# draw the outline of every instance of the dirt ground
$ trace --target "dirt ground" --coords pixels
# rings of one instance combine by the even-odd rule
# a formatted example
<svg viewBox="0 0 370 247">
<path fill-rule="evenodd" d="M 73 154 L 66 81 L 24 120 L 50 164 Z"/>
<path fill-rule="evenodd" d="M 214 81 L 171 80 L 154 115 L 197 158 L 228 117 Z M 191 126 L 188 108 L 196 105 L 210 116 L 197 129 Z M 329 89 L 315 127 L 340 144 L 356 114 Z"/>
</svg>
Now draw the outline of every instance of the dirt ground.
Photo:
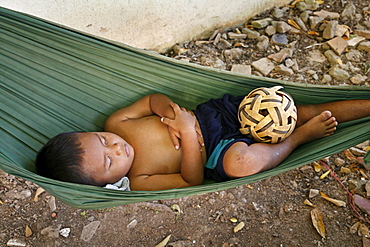
<svg viewBox="0 0 370 247">
<path fill-rule="evenodd" d="M 156 246 L 168 236 L 167 246 L 358 246 L 370 246 L 370 242 L 367 238 L 370 219 L 365 212 L 356 207 L 361 218 L 349 203 L 347 192 L 333 175 L 322 176 L 328 170 L 323 166 L 307 165 L 273 177 L 247 185 L 212 193 L 171 200 L 153 201 L 97 210 L 84 210 L 72 208 L 57 200 L 54 207 L 53 197 L 45 192 L 40 195 L 38 201 L 34 200 L 38 186 L 32 183 L 8 174 L 0 173 L 0 246 Z M 164 55 L 217 68 L 218 58 L 226 70 L 230 70 L 233 63 L 244 64 L 276 52 L 272 46 L 265 50 L 257 50 L 257 41 L 236 45 L 244 42 L 233 40 L 233 47 L 241 47 L 246 53 L 237 59 L 228 59 L 223 50 L 227 48 L 222 45 L 217 46 L 206 40 L 202 42 L 185 42 L 177 47 L 181 52 L 174 52 Z M 361 162 L 363 151 L 370 145 L 368 141 L 355 148 L 334 155 L 323 160 L 335 173 L 344 186 L 354 193 L 367 197 L 366 184 L 369 180 L 370 171 L 366 170 Z M 307 64 L 308 49 L 302 48 L 323 42 L 319 39 L 295 34 L 294 39 L 298 41 L 294 49 L 299 50 L 293 58 L 303 67 L 302 72 L 287 76 L 272 72 L 269 76 L 299 82 L 321 83 L 306 70 L 325 71 L 317 74 L 320 79 L 329 67 L 328 63 L 316 64 Z M 332 0 L 321 3 L 318 9 L 341 13 L 349 1 L 356 5 L 356 13 L 363 15 L 361 19 L 339 18 L 340 23 L 354 29 L 360 24 L 370 21 L 370 11 L 367 0 L 337 1 Z M 321 211 L 325 238 L 320 235 L 314 226 L 311 213 L 314 208 Z M 362 59 L 351 63 L 366 77 L 366 64 L 369 60 L 369 53 L 364 51 Z M 311 190 L 318 190 L 330 197 L 345 202 L 346 206 L 338 206 L 326 200 L 320 194 L 310 199 L 309 195 Z M 288 14 L 281 18 L 285 20 L 299 13 L 294 7 L 287 7 Z M 253 19 L 271 18 L 272 8 Z M 69 235 L 62 236 L 58 231 L 70 229 Z M 307 199 L 317 207 L 308 206 L 303 202 Z M 92 227 L 91 234 L 86 235 L 87 225 Z M 369 76 L 367 78 L 361 86 L 369 86 Z M 344 81 L 332 80 L 329 84 L 340 84 Z M 235 31 L 235 27 L 221 32 Z M 348 79 L 345 84 L 353 84 Z M 12 245 L 13 240 L 20 245 Z M 249 25 L 251 19 L 245 23 Z M 343 63 L 347 62 L 343 56 Z"/>
</svg>

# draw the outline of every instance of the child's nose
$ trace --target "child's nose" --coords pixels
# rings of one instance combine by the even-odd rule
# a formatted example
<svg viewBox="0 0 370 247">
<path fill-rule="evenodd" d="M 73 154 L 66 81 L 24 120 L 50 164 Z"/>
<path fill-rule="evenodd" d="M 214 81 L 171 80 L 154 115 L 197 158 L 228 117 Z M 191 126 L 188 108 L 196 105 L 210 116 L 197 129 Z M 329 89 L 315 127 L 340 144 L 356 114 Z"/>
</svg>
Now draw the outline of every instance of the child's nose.
<svg viewBox="0 0 370 247">
<path fill-rule="evenodd" d="M 122 154 L 122 150 L 120 145 L 117 143 L 115 144 L 114 145 L 114 149 L 116 153 L 117 156 L 120 156 Z"/>
</svg>

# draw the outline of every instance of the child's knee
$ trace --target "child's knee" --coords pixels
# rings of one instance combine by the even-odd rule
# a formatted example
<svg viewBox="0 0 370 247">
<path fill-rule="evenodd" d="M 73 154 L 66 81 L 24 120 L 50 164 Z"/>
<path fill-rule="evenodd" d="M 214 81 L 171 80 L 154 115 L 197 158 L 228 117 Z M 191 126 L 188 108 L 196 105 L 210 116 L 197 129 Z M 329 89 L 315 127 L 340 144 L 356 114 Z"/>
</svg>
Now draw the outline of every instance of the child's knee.
<svg viewBox="0 0 370 247">
<path fill-rule="evenodd" d="M 225 172 L 229 177 L 234 178 L 243 177 L 255 174 L 259 172 L 258 162 L 256 162 L 255 155 L 250 152 L 248 144 L 241 142 L 237 142 L 231 146 L 225 154 L 223 161 L 223 164 Z"/>
</svg>

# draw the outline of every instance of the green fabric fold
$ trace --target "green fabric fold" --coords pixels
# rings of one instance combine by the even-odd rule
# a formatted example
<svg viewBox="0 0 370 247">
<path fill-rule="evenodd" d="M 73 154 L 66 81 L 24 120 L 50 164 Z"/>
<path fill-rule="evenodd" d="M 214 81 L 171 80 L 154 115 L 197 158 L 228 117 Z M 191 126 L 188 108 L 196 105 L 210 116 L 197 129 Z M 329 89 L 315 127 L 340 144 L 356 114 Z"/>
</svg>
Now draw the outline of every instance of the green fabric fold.
<svg viewBox="0 0 370 247">
<path fill-rule="evenodd" d="M 192 109 L 199 103 L 212 98 L 217 98 L 226 93 L 237 95 L 248 92 L 257 87 L 269 87 L 281 84 L 294 98 L 297 104 L 322 103 L 336 100 L 370 98 L 370 88 L 351 86 L 325 86 L 302 84 L 260 77 L 249 76 L 201 66 L 171 59 L 154 53 L 96 37 L 31 16 L 0 7 L 0 99 L 1 109 L 0 168 L 11 174 L 34 182 L 65 203 L 75 207 L 87 209 L 101 208 L 152 200 L 170 199 L 222 190 L 267 178 L 341 151 L 370 138 L 370 117 L 340 125 L 338 131 L 334 135 L 303 146 L 294 151 L 281 165 L 267 172 L 244 178 L 221 183 L 208 182 L 204 185 L 187 188 L 148 192 L 142 191 L 122 192 L 91 186 L 67 183 L 45 178 L 35 174 L 34 160 L 37 152 L 50 138 L 59 133 L 77 130 L 86 131 L 102 131 L 104 120 L 114 111 L 127 105 L 148 94 L 156 92 L 164 93 L 183 106 Z"/>
</svg>

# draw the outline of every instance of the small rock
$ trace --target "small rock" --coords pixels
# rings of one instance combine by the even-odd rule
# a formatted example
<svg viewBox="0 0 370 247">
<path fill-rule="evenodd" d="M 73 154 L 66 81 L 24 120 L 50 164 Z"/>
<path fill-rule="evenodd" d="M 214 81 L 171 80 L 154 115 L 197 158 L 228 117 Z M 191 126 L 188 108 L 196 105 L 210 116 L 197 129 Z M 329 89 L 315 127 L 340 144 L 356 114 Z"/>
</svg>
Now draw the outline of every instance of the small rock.
<svg viewBox="0 0 370 247">
<path fill-rule="evenodd" d="M 324 55 L 318 50 L 313 50 L 308 52 L 308 56 L 307 58 L 309 63 L 313 64 L 316 63 L 322 63 L 326 61 L 326 59 Z"/>
<path fill-rule="evenodd" d="M 22 240 L 18 239 L 11 239 L 7 242 L 7 246 L 16 246 L 21 247 L 26 246 L 26 242 Z"/>
<path fill-rule="evenodd" d="M 350 174 L 351 172 L 351 170 L 350 169 L 345 167 L 341 167 L 340 172 L 341 173 Z"/>
<path fill-rule="evenodd" d="M 308 22 L 309 14 L 312 12 L 310 11 L 306 11 L 302 12 L 299 16 L 301 20 L 302 19 L 303 22 L 306 23 Z"/>
<path fill-rule="evenodd" d="M 269 25 L 272 20 L 271 18 L 264 18 L 266 19 L 256 20 L 251 22 L 251 25 L 255 28 L 260 29 L 265 27 Z"/>
<path fill-rule="evenodd" d="M 314 171 L 312 167 L 313 166 L 305 165 L 307 166 L 302 166 L 300 169 L 301 172 L 306 174 L 309 173 L 310 173 Z"/>
<path fill-rule="evenodd" d="M 284 34 L 276 34 L 272 35 L 271 39 L 271 43 L 277 45 L 287 45 L 289 41 L 288 40 L 287 36 Z"/>
<path fill-rule="evenodd" d="M 340 37 L 337 37 L 332 39 L 328 41 L 327 40 L 328 45 L 339 55 L 341 55 L 345 49 L 346 49 L 348 45 L 347 41 Z"/>
<path fill-rule="evenodd" d="M 15 199 L 22 200 L 27 198 L 31 196 L 31 191 L 27 189 L 22 191 L 18 191 L 17 189 L 12 189 L 14 190 L 11 190 L 6 193 L 5 192 L 5 196 L 11 199 Z"/>
<path fill-rule="evenodd" d="M 228 34 L 228 38 L 231 39 L 245 39 L 247 38 L 247 34 L 242 34 L 244 33 L 238 34 L 240 33 L 229 32 Z"/>
<path fill-rule="evenodd" d="M 368 214 L 370 214 L 370 201 L 367 199 L 362 197 L 362 196 L 356 194 L 353 196 L 354 202 L 355 204 L 365 212 Z"/>
<path fill-rule="evenodd" d="M 100 221 L 94 221 L 88 224 L 89 225 L 84 226 L 82 231 L 81 236 L 80 238 L 85 241 L 87 241 L 91 240 L 91 239 L 95 233 L 100 224 Z"/>
<path fill-rule="evenodd" d="M 261 36 L 258 38 L 259 42 L 257 44 L 258 49 L 262 51 L 266 50 L 269 46 L 269 38 L 266 36 Z"/>
<path fill-rule="evenodd" d="M 286 11 L 286 9 L 284 8 L 279 8 L 275 7 L 272 12 L 272 16 L 276 18 L 281 18 L 285 15 Z"/>
<path fill-rule="evenodd" d="M 231 48 L 232 46 L 232 44 L 225 39 L 221 38 L 220 39 L 220 43 L 221 43 L 227 48 Z"/>
<path fill-rule="evenodd" d="M 335 65 L 339 64 L 341 60 L 339 56 L 335 54 L 335 52 L 331 50 L 326 50 L 324 54 L 326 58 L 327 58 L 329 62 L 332 66 Z"/>
<path fill-rule="evenodd" d="M 366 42 L 361 42 L 357 47 L 357 48 L 359 51 L 363 51 L 370 52 L 370 41 L 364 41 Z"/>
<path fill-rule="evenodd" d="M 251 66 L 249 65 L 243 65 L 237 64 L 233 64 L 231 70 L 233 72 L 241 73 L 246 74 L 247 74 L 251 75 L 252 73 Z"/>
<path fill-rule="evenodd" d="M 351 50 L 350 52 L 346 53 L 345 54 L 346 57 L 349 61 L 360 62 L 362 58 L 362 55 L 360 51 L 356 50 Z"/>
<path fill-rule="evenodd" d="M 330 83 L 332 81 L 332 77 L 330 75 L 326 74 L 324 76 L 323 74 L 322 83 Z"/>
<path fill-rule="evenodd" d="M 319 190 L 315 189 L 310 189 L 309 193 L 309 197 L 310 199 L 318 195 L 319 194 Z"/>
<path fill-rule="evenodd" d="M 242 31 L 242 33 L 246 34 L 248 39 L 258 39 L 256 38 L 260 37 L 260 33 L 256 31 L 252 30 L 251 30 L 248 28 L 243 28 Z"/>
<path fill-rule="evenodd" d="M 226 59 L 234 60 L 238 60 L 241 59 L 244 53 L 243 49 L 237 48 L 234 48 L 225 50 L 224 51 L 223 53 Z"/>
<path fill-rule="evenodd" d="M 271 36 L 276 33 L 276 28 L 273 26 L 270 25 L 266 27 L 265 31 L 266 35 Z"/>
<path fill-rule="evenodd" d="M 62 225 L 60 224 L 59 223 L 56 227 L 54 226 L 49 226 L 41 230 L 41 234 L 44 235 L 46 235 L 51 238 L 58 238 L 59 236 L 59 232 L 60 230 Z"/>
<path fill-rule="evenodd" d="M 313 15 L 320 17 L 324 19 L 338 19 L 340 17 L 339 13 L 326 11 L 324 10 L 319 10 L 321 11 L 314 12 Z"/>
<path fill-rule="evenodd" d="M 305 0 L 305 2 L 307 5 L 307 9 L 310 10 L 316 10 L 319 6 L 319 5 L 316 0 Z"/>
<path fill-rule="evenodd" d="M 359 85 L 366 81 L 368 78 L 369 77 L 365 76 L 358 74 L 354 75 L 356 76 L 351 77 L 350 81 L 354 84 L 357 85 Z"/>
<path fill-rule="evenodd" d="M 306 10 L 307 8 L 307 4 L 303 1 L 299 1 L 301 2 L 297 2 L 295 6 L 300 12 L 301 10 L 301 12 Z"/>
<path fill-rule="evenodd" d="M 285 60 L 285 66 L 287 66 L 289 68 L 293 66 L 294 64 L 294 62 L 289 58 Z"/>
<path fill-rule="evenodd" d="M 276 63 L 281 63 L 285 58 L 290 57 L 293 55 L 293 50 L 289 48 L 285 48 L 283 49 L 278 53 L 272 54 L 267 57 L 272 60 L 278 62 Z"/>
<path fill-rule="evenodd" d="M 370 30 L 355 30 L 354 33 L 356 33 L 358 35 L 363 37 L 367 39 L 370 39 Z"/>
<path fill-rule="evenodd" d="M 358 37 L 355 37 L 351 39 L 347 40 L 348 46 L 351 47 L 355 47 L 361 42 L 365 40 L 365 37 L 360 36 L 356 36 Z"/>
<path fill-rule="evenodd" d="M 366 155 L 366 151 L 360 149 L 355 147 L 351 147 L 349 150 L 351 151 L 351 153 L 357 156 L 362 156 L 362 157 Z"/>
<path fill-rule="evenodd" d="M 289 68 L 284 65 L 280 64 L 281 65 L 277 65 L 275 68 L 275 71 L 280 74 L 282 75 L 286 75 L 290 76 L 294 74 L 293 70 Z"/>
<path fill-rule="evenodd" d="M 48 201 L 48 204 L 51 211 L 55 211 L 56 209 L 56 204 L 55 197 L 53 196 L 51 196 Z"/>
<path fill-rule="evenodd" d="M 347 17 L 351 19 L 355 16 L 356 12 L 356 6 L 352 3 L 350 3 L 346 5 L 341 14 L 342 17 Z"/>
<path fill-rule="evenodd" d="M 279 33 L 284 33 L 288 32 L 292 29 L 290 25 L 283 21 L 278 21 L 276 25 L 276 31 Z"/>
<path fill-rule="evenodd" d="M 333 65 L 329 70 L 329 74 L 337 80 L 345 80 L 349 79 L 350 76 L 347 71 L 343 70 L 339 65 Z"/>
<path fill-rule="evenodd" d="M 127 226 L 127 228 L 135 228 L 137 224 L 138 223 L 136 219 L 132 220 Z"/>
<path fill-rule="evenodd" d="M 346 33 L 348 30 L 346 26 L 342 25 L 337 25 L 337 27 L 335 31 L 335 34 L 333 34 L 337 37 L 341 37 L 346 34 Z"/>
<path fill-rule="evenodd" d="M 317 30 L 318 26 L 321 24 L 324 19 L 324 18 L 316 16 L 311 16 L 309 17 L 309 21 L 310 29 L 313 30 Z"/>
<path fill-rule="evenodd" d="M 361 190 L 361 188 L 363 184 L 358 180 L 353 179 L 349 179 L 348 182 L 348 188 L 349 190 L 353 190 L 358 191 L 356 190 Z"/>
<path fill-rule="evenodd" d="M 329 21 L 326 26 L 324 30 L 323 31 L 322 37 L 327 40 L 330 39 L 334 38 L 336 27 L 338 24 L 338 22 L 336 21 Z"/>
<path fill-rule="evenodd" d="M 60 235 L 66 238 L 68 237 L 71 230 L 70 228 L 64 228 L 59 231 Z"/>
<path fill-rule="evenodd" d="M 255 69 L 259 71 L 265 76 L 266 76 L 274 69 L 275 65 L 273 62 L 272 62 L 267 58 L 262 58 L 252 63 L 252 65 Z"/>
<path fill-rule="evenodd" d="M 345 160 L 344 160 L 340 158 L 335 158 L 334 162 L 336 166 L 339 166 L 337 167 L 342 166 L 346 163 Z"/>
</svg>

